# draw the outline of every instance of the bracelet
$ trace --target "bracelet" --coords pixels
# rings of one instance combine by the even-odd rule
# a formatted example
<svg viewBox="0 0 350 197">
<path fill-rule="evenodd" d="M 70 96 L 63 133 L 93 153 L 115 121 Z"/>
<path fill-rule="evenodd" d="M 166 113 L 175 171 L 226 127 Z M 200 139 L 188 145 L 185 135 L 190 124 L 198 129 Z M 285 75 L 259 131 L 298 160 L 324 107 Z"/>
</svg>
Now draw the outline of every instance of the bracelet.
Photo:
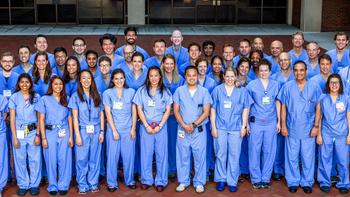
<svg viewBox="0 0 350 197">
<path fill-rule="evenodd" d="M 100 130 L 100 134 L 104 134 L 104 130 Z"/>
<path fill-rule="evenodd" d="M 199 126 L 197 124 L 193 122 L 192 124 L 193 128 L 197 128 Z"/>
<path fill-rule="evenodd" d="M 36 132 L 35 136 L 40 138 L 41 135 L 37 133 Z"/>
</svg>

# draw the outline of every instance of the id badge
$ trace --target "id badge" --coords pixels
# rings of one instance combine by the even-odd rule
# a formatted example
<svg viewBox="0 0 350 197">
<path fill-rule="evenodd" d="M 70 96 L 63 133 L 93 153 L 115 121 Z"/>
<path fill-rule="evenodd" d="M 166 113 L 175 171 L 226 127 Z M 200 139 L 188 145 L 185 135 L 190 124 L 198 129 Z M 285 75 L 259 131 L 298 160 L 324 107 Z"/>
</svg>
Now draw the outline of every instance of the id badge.
<svg viewBox="0 0 350 197">
<path fill-rule="evenodd" d="M 262 104 L 265 105 L 269 105 L 270 103 L 270 97 L 268 96 L 264 96 L 262 99 Z"/>
<path fill-rule="evenodd" d="M 24 130 L 18 130 L 16 131 L 17 139 L 24 139 L 25 138 L 25 134 Z"/>
<path fill-rule="evenodd" d="M 66 130 L 64 129 L 59 129 L 58 132 L 58 137 L 60 138 L 64 138 L 66 135 Z"/>
<path fill-rule="evenodd" d="M 232 106 L 232 102 L 230 101 L 224 101 L 224 108 L 226 109 L 230 109 Z"/>
<path fill-rule="evenodd" d="M 336 109 L 339 111 L 337 112 L 341 112 L 345 111 L 345 106 L 343 102 L 337 102 L 336 105 Z"/>
<path fill-rule="evenodd" d="M 123 103 L 121 102 L 114 102 L 113 105 L 113 109 L 121 110 L 123 107 Z"/>
<path fill-rule="evenodd" d="M 178 136 L 180 139 L 184 139 L 185 137 L 185 131 L 181 130 L 178 130 Z"/>
<path fill-rule="evenodd" d="M 148 103 L 148 107 L 155 107 L 155 101 L 151 100 L 149 100 Z"/>
<path fill-rule="evenodd" d="M 89 134 L 94 134 L 94 125 L 86 125 L 86 132 Z"/>
<path fill-rule="evenodd" d="M 11 97 L 12 93 L 11 90 L 3 90 L 3 96 L 6 97 Z"/>
</svg>

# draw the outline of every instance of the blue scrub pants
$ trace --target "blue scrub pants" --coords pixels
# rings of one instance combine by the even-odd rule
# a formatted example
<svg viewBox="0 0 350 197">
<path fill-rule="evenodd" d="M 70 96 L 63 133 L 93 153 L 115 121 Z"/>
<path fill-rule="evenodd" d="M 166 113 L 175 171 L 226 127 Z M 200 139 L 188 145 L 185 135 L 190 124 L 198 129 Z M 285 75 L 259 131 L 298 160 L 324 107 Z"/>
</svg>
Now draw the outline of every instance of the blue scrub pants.
<svg viewBox="0 0 350 197">
<path fill-rule="evenodd" d="M 350 187 L 349 178 L 349 155 L 348 151 L 349 145 L 346 144 L 346 136 L 336 136 L 338 137 L 323 136 L 323 144 L 319 145 L 318 168 L 318 175 L 317 179 L 321 186 L 326 186 L 331 187 L 331 171 L 332 165 L 334 161 L 333 159 L 333 155 L 336 155 L 336 163 L 339 174 L 340 181 L 336 185 L 337 189 L 343 187 L 348 188 Z"/>
<path fill-rule="evenodd" d="M 65 191 L 69 190 L 69 187 L 72 175 L 72 149 L 68 145 L 68 141 L 70 136 L 69 134 L 69 130 L 68 126 L 64 126 L 66 132 L 66 136 L 61 138 L 58 137 L 58 128 L 51 130 L 46 130 L 46 137 L 48 145 L 48 149 L 43 149 L 43 153 L 45 161 L 47 171 L 48 179 L 49 184 L 47 188 L 48 192 L 55 191 Z"/>
<path fill-rule="evenodd" d="M 7 136 L 6 132 L 2 131 L 0 134 L 0 173 L 0 195 L 1 193 L 1 192 L 6 185 L 8 177 L 9 172 L 9 168 L 8 163 L 9 165 L 8 149 Z"/>
<path fill-rule="evenodd" d="M 299 185 L 303 187 L 307 186 L 312 187 L 314 182 L 315 160 L 315 138 L 310 137 L 301 139 L 290 137 L 285 138 L 285 176 L 288 186 L 288 187 L 293 186 L 299 186 Z M 301 160 L 302 168 L 301 173 L 299 167 L 299 156 Z"/>
<path fill-rule="evenodd" d="M 243 174 L 249 174 L 249 151 L 248 140 L 248 136 L 244 136 L 242 141 L 240 159 L 239 163 L 240 165 L 240 173 Z"/>
<path fill-rule="evenodd" d="M 157 186 L 166 186 L 168 183 L 168 149 L 167 151 L 168 146 L 167 125 L 165 124 L 159 132 L 155 134 L 151 134 L 147 133 L 146 129 L 142 124 L 140 127 L 141 152 L 141 184 L 151 185 L 155 184 Z M 152 167 L 153 159 L 155 153 L 156 165 L 156 176 L 154 180 L 153 178 Z"/>
<path fill-rule="evenodd" d="M 41 146 L 34 146 L 34 140 L 36 131 L 34 130 L 29 133 L 24 139 L 18 139 L 20 146 L 18 149 L 13 148 L 14 162 L 15 167 L 17 184 L 20 189 L 26 189 L 38 187 L 40 183 L 41 179 L 41 169 L 42 165 L 41 152 Z M 27 168 L 27 158 L 29 163 L 29 168 Z"/>
<path fill-rule="evenodd" d="M 167 133 L 168 137 L 168 156 L 169 170 L 169 174 L 176 173 L 176 154 L 174 154 L 176 151 L 177 132 L 178 123 L 177 122 L 174 115 L 170 115 L 167 121 L 168 129 Z"/>
<path fill-rule="evenodd" d="M 241 150 L 242 139 L 244 139 L 240 137 L 240 131 L 234 131 L 230 132 L 223 130 L 218 130 L 218 138 L 214 138 L 214 149 L 216 156 L 215 168 L 214 181 L 217 182 L 226 182 L 230 186 L 237 186 L 238 178 L 240 174 L 239 161 Z"/>
<path fill-rule="evenodd" d="M 285 141 L 285 137 L 280 133 L 278 133 L 277 136 L 277 142 L 276 155 L 274 164 L 274 168 L 273 170 L 275 174 L 283 175 L 284 177 L 284 153 L 285 145 L 284 147 Z"/>
<path fill-rule="evenodd" d="M 99 138 L 100 124 L 94 126 L 94 134 L 87 134 L 84 126 L 80 128 L 80 133 L 82 140 L 82 146 L 75 146 L 76 155 L 76 178 L 78 185 L 79 191 L 84 192 L 94 189 L 97 189 L 100 169 L 101 153 L 101 149 L 102 145 L 100 144 L 98 138 Z"/>
<path fill-rule="evenodd" d="M 250 123 L 251 128 L 251 132 L 249 136 L 249 163 L 250 177 L 252 184 L 261 182 L 270 183 L 270 180 L 272 172 L 276 154 L 276 150 L 277 132 L 276 124 L 277 123 L 273 122 L 268 124 L 262 125 L 258 123 Z"/>
<path fill-rule="evenodd" d="M 211 125 L 209 121 L 205 126 L 206 126 L 207 134 L 207 148 L 206 165 L 206 173 L 208 177 L 209 175 L 209 170 L 213 170 L 215 169 L 215 165 L 214 150 L 213 138 L 211 134 Z"/>
<path fill-rule="evenodd" d="M 106 176 L 107 174 L 107 185 L 110 187 L 117 187 L 118 185 L 117 179 L 118 171 L 118 167 L 120 156 L 121 156 L 123 166 L 124 180 L 125 185 L 135 185 L 134 174 L 134 170 L 135 148 L 135 139 L 133 140 L 131 139 L 130 132 L 131 128 L 119 132 L 119 140 L 114 140 L 113 134 L 109 127 L 106 134 L 107 160 L 106 166 L 107 171 Z"/>
<path fill-rule="evenodd" d="M 205 185 L 206 181 L 206 146 L 207 138 L 206 129 L 203 124 L 203 132 L 198 133 L 198 128 L 195 129 L 194 133 L 188 135 L 185 131 L 184 138 L 177 137 L 176 151 L 176 155 L 177 161 L 176 160 L 177 168 L 177 172 L 178 182 L 187 186 L 190 185 L 190 180 L 191 152 L 194 159 L 194 168 L 195 174 L 193 178 L 193 186 L 196 187 L 200 185 Z"/>
<path fill-rule="evenodd" d="M 140 156 L 141 158 L 140 153 L 141 155 L 140 150 L 140 121 L 137 121 L 136 126 L 136 130 L 135 147 L 135 151 L 134 168 L 134 173 L 140 174 L 141 170 L 141 161 Z"/>
</svg>

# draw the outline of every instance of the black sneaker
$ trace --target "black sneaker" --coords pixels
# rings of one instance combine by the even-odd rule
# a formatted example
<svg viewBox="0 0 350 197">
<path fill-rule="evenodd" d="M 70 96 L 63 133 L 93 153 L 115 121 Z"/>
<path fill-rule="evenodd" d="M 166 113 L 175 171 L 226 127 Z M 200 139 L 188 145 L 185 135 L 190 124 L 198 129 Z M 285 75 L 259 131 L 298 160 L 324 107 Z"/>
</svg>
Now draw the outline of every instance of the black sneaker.
<svg viewBox="0 0 350 197">
<path fill-rule="evenodd" d="M 262 183 L 260 182 L 258 183 L 253 183 L 253 185 L 252 185 L 254 189 L 261 189 L 262 187 Z"/>
<path fill-rule="evenodd" d="M 278 181 L 282 180 L 283 176 L 280 174 L 277 173 L 273 175 L 273 180 Z"/>
<path fill-rule="evenodd" d="M 330 187 L 326 186 L 322 186 L 321 185 L 320 190 L 326 193 L 329 193 L 330 191 Z"/>
<path fill-rule="evenodd" d="M 52 196 L 56 196 L 58 192 L 56 191 L 51 191 L 48 193 Z"/>
<path fill-rule="evenodd" d="M 32 187 L 34 188 L 30 188 L 30 193 L 32 196 L 39 195 L 40 190 L 39 189 L 38 187 Z"/>
<path fill-rule="evenodd" d="M 66 190 L 60 190 L 59 193 L 62 197 L 63 196 L 67 195 L 68 191 Z"/>
<path fill-rule="evenodd" d="M 308 186 L 304 186 L 306 187 L 302 187 L 304 192 L 304 193 L 309 194 L 313 193 L 312 192 L 312 188 Z"/>
<path fill-rule="evenodd" d="M 266 182 L 262 182 L 261 184 L 261 188 L 266 189 L 270 189 L 270 183 Z"/>
<path fill-rule="evenodd" d="M 296 186 L 292 186 L 288 187 L 289 192 L 292 193 L 296 193 L 298 189 L 298 187 Z"/>
<path fill-rule="evenodd" d="M 347 194 L 349 191 L 349 189 L 342 187 L 337 189 L 340 190 L 338 191 L 342 194 Z"/>
<path fill-rule="evenodd" d="M 19 196 L 25 196 L 25 195 L 27 191 L 26 189 L 18 189 L 17 194 Z"/>
</svg>

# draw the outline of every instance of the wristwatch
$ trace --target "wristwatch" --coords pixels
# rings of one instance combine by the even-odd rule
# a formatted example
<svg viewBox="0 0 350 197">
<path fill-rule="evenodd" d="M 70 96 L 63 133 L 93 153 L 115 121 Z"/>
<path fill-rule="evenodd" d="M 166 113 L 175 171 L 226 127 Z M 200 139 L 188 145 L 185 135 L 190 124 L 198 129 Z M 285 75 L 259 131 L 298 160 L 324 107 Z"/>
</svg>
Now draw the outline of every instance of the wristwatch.
<svg viewBox="0 0 350 197">
<path fill-rule="evenodd" d="M 193 122 L 192 124 L 193 128 L 197 128 L 199 126 L 197 124 Z"/>
</svg>

